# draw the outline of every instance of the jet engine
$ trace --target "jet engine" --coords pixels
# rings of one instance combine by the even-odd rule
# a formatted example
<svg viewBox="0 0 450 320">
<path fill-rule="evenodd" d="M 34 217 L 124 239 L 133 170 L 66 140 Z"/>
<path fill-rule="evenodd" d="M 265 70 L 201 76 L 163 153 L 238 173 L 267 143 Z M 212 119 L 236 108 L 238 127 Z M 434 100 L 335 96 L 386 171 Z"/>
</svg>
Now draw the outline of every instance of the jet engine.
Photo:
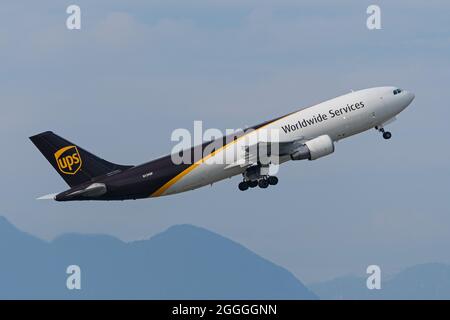
<svg viewBox="0 0 450 320">
<path fill-rule="evenodd" d="M 334 152 L 334 144 L 331 138 L 327 135 L 324 135 L 317 137 L 306 142 L 301 146 L 294 151 L 290 156 L 292 160 L 302 160 L 306 159 L 310 160 L 314 160 L 332 153 Z"/>
</svg>

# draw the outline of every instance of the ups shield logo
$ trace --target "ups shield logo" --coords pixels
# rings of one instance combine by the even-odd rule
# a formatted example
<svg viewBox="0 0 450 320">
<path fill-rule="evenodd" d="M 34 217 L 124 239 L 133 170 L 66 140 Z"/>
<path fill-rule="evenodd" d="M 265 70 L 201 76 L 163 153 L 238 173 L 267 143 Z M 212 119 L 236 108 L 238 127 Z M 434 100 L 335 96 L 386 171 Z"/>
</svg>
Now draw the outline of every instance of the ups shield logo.
<svg viewBox="0 0 450 320">
<path fill-rule="evenodd" d="M 73 175 L 77 173 L 81 167 L 82 161 L 79 153 L 76 146 L 68 146 L 60 149 L 54 154 L 59 169 L 62 173 L 67 174 Z"/>
</svg>

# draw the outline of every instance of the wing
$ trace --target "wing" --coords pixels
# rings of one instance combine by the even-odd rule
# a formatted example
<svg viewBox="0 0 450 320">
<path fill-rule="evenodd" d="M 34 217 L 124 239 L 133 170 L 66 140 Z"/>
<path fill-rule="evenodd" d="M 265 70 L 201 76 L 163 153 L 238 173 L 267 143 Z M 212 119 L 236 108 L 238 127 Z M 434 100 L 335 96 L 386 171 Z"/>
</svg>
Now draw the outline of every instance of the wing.
<svg viewBox="0 0 450 320">
<path fill-rule="evenodd" d="M 245 168 L 250 167 L 259 163 L 280 163 L 279 158 L 289 156 L 301 146 L 303 145 L 306 140 L 302 137 L 293 141 L 285 142 L 260 142 L 256 144 L 249 146 L 244 146 L 245 152 L 245 156 L 230 164 L 224 169 L 234 168 L 238 166 Z"/>
</svg>

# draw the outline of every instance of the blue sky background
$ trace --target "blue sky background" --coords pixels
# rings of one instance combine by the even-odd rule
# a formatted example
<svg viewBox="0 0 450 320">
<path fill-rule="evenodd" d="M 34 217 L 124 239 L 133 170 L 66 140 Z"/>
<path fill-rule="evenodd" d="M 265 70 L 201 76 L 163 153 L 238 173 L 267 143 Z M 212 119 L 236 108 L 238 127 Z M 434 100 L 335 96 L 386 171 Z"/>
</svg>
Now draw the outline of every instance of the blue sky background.
<svg viewBox="0 0 450 320">
<path fill-rule="evenodd" d="M 127 241 L 146 238 L 175 224 L 188 223 L 204 227 L 230 238 L 288 269 L 306 283 L 347 274 L 363 274 L 368 264 L 379 264 L 384 272 L 391 273 L 413 264 L 433 261 L 450 263 L 449 142 L 450 25 L 447 20 L 450 4 L 440 1 L 378 1 L 382 11 L 382 30 L 369 31 L 366 27 L 368 1 L 344 1 L 339 4 L 329 1 L 266 1 L 256 0 L 162 1 L 14 1 L 0 3 L 0 98 L 1 192 L 0 213 L 24 230 L 47 240 L 66 232 L 111 234 Z M 394 137 L 387 142 L 374 130 L 337 143 L 335 154 L 313 162 L 294 162 L 284 165 L 279 173 L 280 183 L 276 188 L 242 193 L 236 190 L 240 177 L 189 193 L 149 200 L 101 203 L 62 203 L 35 201 L 36 196 L 66 190 L 66 185 L 28 139 L 30 135 L 47 130 L 52 130 L 104 158 L 117 163 L 138 164 L 169 152 L 173 146 L 169 136 L 175 128 L 192 128 L 194 120 L 204 120 L 204 126 L 222 129 L 252 125 L 356 89 L 382 85 L 396 85 L 415 92 L 416 100 L 390 127 Z M 82 9 L 82 31 L 70 31 L 65 28 L 66 6 L 77 3 Z"/>
</svg>

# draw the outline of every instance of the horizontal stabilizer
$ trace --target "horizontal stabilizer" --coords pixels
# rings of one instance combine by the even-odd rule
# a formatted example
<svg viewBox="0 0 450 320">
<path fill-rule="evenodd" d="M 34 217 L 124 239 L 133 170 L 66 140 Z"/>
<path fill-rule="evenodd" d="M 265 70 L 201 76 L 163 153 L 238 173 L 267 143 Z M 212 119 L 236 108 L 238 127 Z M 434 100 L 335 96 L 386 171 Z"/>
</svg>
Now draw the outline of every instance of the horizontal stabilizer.
<svg viewBox="0 0 450 320">
<path fill-rule="evenodd" d="M 105 184 L 101 183 L 94 183 L 83 189 L 72 192 L 66 195 L 66 197 L 82 196 L 85 197 L 97 197 L 102 195 L 106 193 L 107 191 Z"/>
<path fill-rule="evenodd" d="M 37 200 L 54 200 L 57 194 L 58 193 L 51 193 L 53 194 L 48 194 L 37 198 Z"/>
</svg>

